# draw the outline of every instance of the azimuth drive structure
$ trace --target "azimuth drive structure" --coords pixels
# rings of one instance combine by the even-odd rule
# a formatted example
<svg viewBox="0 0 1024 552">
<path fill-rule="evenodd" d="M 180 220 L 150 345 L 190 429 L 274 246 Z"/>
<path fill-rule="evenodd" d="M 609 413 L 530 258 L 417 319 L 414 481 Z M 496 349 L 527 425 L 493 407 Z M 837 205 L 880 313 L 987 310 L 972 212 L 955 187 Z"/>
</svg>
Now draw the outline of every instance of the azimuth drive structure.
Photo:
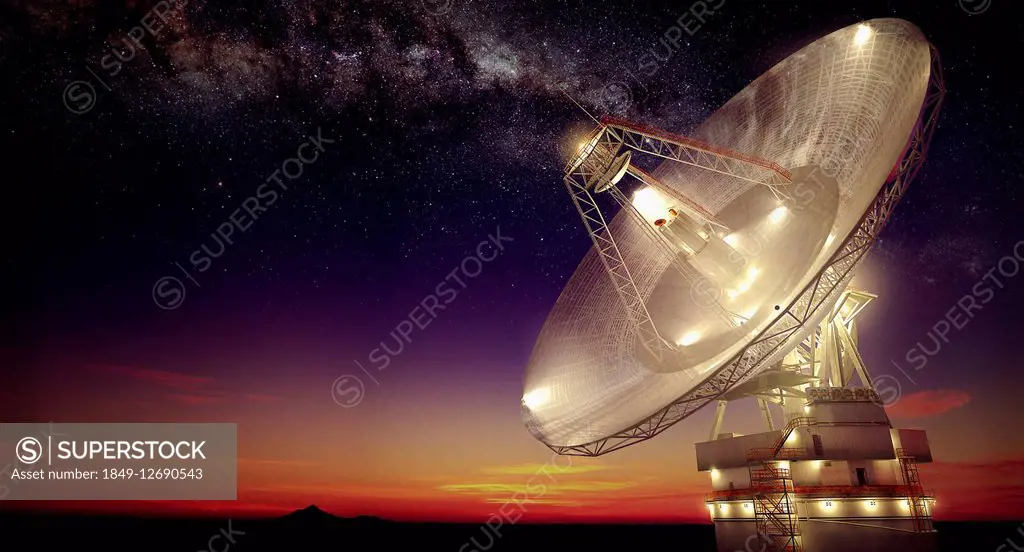
<svg viewBox="0 0 1024 552">
<path fill-rule="evenodd" d="M 593 243 L 543 325 L 526 371 L 522 408 L 524 423 L 536 438 L 560 454 L 597 456 L 649 439 L 710 403 L 718 401 L 711 442 L 698 444 L 698 467 L 726 483 L 740 514 L 715 518 L 721 550 L 733 550 L 737 535 L 759 535 L 778 550 L 796 550 L 821 540 L 800 529 L 812 521 L 835 522 L 817 535 L 838 534 L 864 515 L 878 519 L 871 526 L 918 534 L 931 532 L 929 500 L 916 477 L 916 461 L 931 461 L 925 437 L 892 429 L 858 352 L 854 317 L 873 296 L 848 287 L 855 271 L 923 162 L 944 93 L 937 53 L 914 25 L 898 19 L 878 19 L 847 27 L 813 42 L 769 70 L 725 104 L 688 137 L 608 116 L 581 142 L 565 168 L 564 183 Z M 862 497 L 869 482 L 901 478 L 903 482 L 884 490 L 908 506 L 873 516 L 838 507 L 828 512 L 811 511 L 799 490 L 812 488 L 840 504 L 855 486 Z M 719 434 L 726 403 L 744 397 L 756 398 L 769 430 L 757 435 Z M 789 462 L 830 464 L 801 481 Z M 784 429 L 776 429 L 768 404 L 782 406 Z M 788 445 L 799 435 L 802 449 Z"/>
</svg>

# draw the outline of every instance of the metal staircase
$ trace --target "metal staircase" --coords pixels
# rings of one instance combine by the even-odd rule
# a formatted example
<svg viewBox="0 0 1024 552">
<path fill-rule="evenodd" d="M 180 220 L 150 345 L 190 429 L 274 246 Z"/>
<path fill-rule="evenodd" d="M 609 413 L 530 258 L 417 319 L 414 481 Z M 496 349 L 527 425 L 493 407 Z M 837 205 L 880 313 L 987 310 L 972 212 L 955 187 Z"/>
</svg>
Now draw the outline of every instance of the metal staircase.
<svg viewBox="0 0 1024 552">
<path fill-rule="evenodd" d="M 933 532 L 934 528 L 931 517 L 927 510 L 925 494 L 922 487 L 917 466 L 916 458 L 905 449 L 900 448 L 896 450 L 896 455 L 900 465 L 907 494 L 907 499 L 913 521 L 914 531 L 920 533 Z"/>
<path fill-rule="evenodd" d="M 800 417 L 790 420 L 772 447 L 751 449 L 747 454 L 756 526 L 758 532 L 770 545 L 772 550 L 779 552 L 802 552 L 802 541 L 796 505 L 794 484 L 789 469 L 778 467 L 777 462 L 793 458 L 805 457 L 805 449 L 784 449 L 785 443 L 796 428 L 816 425 L 816 419 L 807 417 Z"/>
</svg>

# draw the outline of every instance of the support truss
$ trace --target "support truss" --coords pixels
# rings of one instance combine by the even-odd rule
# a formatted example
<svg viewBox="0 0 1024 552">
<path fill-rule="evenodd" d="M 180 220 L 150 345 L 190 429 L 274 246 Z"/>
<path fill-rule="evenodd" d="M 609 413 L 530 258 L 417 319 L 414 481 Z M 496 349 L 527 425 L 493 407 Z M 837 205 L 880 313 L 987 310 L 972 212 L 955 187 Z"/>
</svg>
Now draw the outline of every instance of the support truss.
<svg viewBox="0 0 1024 552">
<path fill-rule="evenodd" d="M 674 351 L 674 346 L 661 337 L 646 307 L 645 299 L 640 293 L 600 210 L 589 190 L 588 182 L 600 168 L 594 167 L 587 163 L 581 163 L 576 170 L 566 175 L 564 181 L 581 218 L 631 322 L 632 326 L 636 328 L 643 345 L 659 362 Z"/>
<path fill-rule="evenodd" d="M 617 119 L 605 118 L 594 137 L 571 158 L 566 168 L 564 182 L 633 326 L 636 330 L 644 347 L 660 363 L 676 351 L 676 347 L 661 336 L 650 315 L 603 215 L 591 192 L 604 179 L 608 178 L 608 170 L 617 153 L 624 147 L 772 187 L 791 182 L 791 175 L 776 163 L 691 139 L 677 136 Z M 630 167 L 629 171 L 633 176 L 679 200 L 682 207 L 710 223 L 725 227 L 717 218 L 701 206 L 636 167 Z M 717 304 L 717 314 L 733 326 L 737 323 L 736 316 Z M 680 267 L 674 251 L 669 253 L 674 265 L 686 274 L 693 270 L 688 265 Z M 625 198 L 619 193 L 616 199 L 621 205 Z M 655 242 L 661 243 L 660 235 L 652 235 Z"/>
<path fill-rule="evenodd" d="M 780 310 L 780 314 L 750 343 L 719 370 L 698 386 L 647 418 L 608 437 L 575 446 L 549 446 L 556 454 L 576 456 L 599 456 L 651 439 L 720 396 L 726 391 L 760 369 L 769 358 L 795 345 L 791 340 L 824 308 L 829 308 L 852 276 L 852 271 L 874 242 L 909 185 L 917 175 L 925 158 L 934 132 L 945 93 L 945 88 L 938 51 L 931 47 L 932 66 L 928 86 L 921 111 L 908 143 L 907 150 L 852 233 L 848 236 L 822 269 L 791 304 Z M 643 133 L 629 130 L 642 143 Z M 622 134 L 628 130 L 620 125 Z"/>
<path fill-rule="evenodd" d="M 621 119 L 610 117 L 603 117 L 602 123 L 613 138 L 629 148 L 653 155 L 729 176 L 755 184 L 767 185 L 772 188 L 792 184 L 792 174 L 775 162 L 689 138 L 676 135 Z"/>
</svg>

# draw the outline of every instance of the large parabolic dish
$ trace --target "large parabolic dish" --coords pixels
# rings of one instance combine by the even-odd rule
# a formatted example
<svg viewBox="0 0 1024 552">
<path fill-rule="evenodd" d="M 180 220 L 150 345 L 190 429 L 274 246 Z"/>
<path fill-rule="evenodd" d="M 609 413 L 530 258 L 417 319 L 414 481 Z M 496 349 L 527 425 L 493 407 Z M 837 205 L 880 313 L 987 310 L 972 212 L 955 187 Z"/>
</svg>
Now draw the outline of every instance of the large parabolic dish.
<svg viewBox="0 0 1024 552">
<path fill-rule="evenodd" d="M 777 361 L 812 331 L 835 303 L 922 161 L 943 93 L 937 54 L 915 25 L 896 19 L 876 19 L 838 30 L 797 51 L 746 87 L 685 138 L 607 117 L 566 168 L 566 184 L 595 243 L 572 276 L 544 324 L 526 370 L 522 407 L 524 423 L 536 438 L 561 454 L 599 455 L 652 437 Z M 636 151 L 667 159 L 650 173 L 630 168 L 631 175 L 646 184 L 628 199 L 616 185 Z M 592 197 L 609 189 L 623 207 L 606 223 Z M 669 207 L 673 217 L 682 211 L 668 254 L 658 236 L 667 237 L 663 212 Z M 586 169 L 602 154 L 607 161 L 589 182 Z M 728 169 L 730 162 L 753 170 Z"/>
</svg>

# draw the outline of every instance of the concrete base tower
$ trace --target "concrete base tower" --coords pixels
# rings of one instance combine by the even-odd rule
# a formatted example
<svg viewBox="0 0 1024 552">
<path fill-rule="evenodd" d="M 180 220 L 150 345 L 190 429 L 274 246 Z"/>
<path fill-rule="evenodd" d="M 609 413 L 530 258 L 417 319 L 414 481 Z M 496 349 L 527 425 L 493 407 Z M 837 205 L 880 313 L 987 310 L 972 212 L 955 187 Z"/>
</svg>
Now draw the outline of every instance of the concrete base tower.
<svg viewBox="0 0 1024 552">
<path fill-rule="evenodd" d="M 849 288 L 819 328 L 778 365 L 720 397 L 709 442 L 696 443 L 697 470 L 710 472 L 713 491 L 705 501 L 715 526 L 719 552 L 749 551 L 926 551 L 935 549 L 935 535 L 932 523 L 933 496 L 922 488 L 917 464 L 933 460 L 924 430 L 893 428 L 857 351 L 856 315 L 876 296 Z M 763 414 L 768 430 L 751 436 L 720 432 L 728 401 L 754 397 Z M 768 404 L 780 405 L 784 420 L 778 429 Z M 861 381 L 859 387 L 854 385 L 854 375 Z"/>
</svg>

